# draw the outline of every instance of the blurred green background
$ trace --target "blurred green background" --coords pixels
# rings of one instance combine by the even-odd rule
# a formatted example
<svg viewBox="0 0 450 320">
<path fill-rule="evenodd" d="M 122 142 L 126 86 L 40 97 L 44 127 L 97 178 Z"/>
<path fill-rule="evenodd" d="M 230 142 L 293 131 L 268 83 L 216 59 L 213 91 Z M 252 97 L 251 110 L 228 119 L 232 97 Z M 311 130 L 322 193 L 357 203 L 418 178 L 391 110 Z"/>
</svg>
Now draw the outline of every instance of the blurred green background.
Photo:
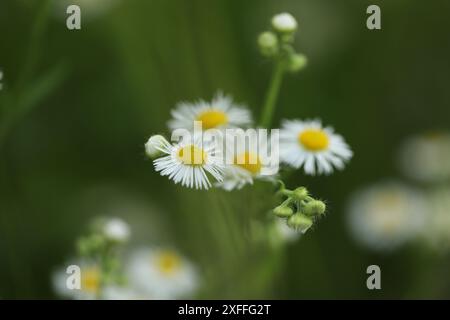
<svg viewBox="0 0 450 320">
<path fill-rule="evenodd" d="M 0 298 L 54 298 L 49 278 L 52 270 L 73 254 L 75 238 L 81 234 L 92 217 L 100 215 L 118 215 L 129 221 L 135 231 L 134 241 L 140 244 L 152 241 L 173 244 L 207 271 L 207 279 L 220 279 L 203 297 L 214 298 L 364 298 L 450 298 L 450 258 L 410 245 L 391 254 L 372 253 L 355 244 L 347 230 L 344 213 L 347 198 L 354 189 L 384 178 L 399 176 L 393 158 L 399 143 L 408 135 L 430 129 L 450 128 L 450 42 L 448 37 L 450 5 L 449 1 L 272 0 L 121 0 L 107 10 L 84 18 L 82 8 L 82 30 L 69 32 L 65 24 L 65 12 L 52 7 L 45 14 L 46 1 L 2 0 L 0 4 L 0 68 L 3 72 L 3 88 L 0 92 L 0 235 Z M 151 162 L 145 158 L 143 145 L 151 134 L 167 132 L 166 123 L 176 102 L 182 100 L 209 99 L 218 88 L 246 103 L 257 116 L 271 72 L 271 64 L 260 57 L 255 43 L 258 33 L 268 28 L 271 15 L 285 11 L 291 12 L 300 22 L 295 46 L 309 57 L 309 67 L 299 75 L 287 76 L 282 89 L 275 118 L 305 118 L 318 116 L 344 136 L 356 154 L 347 169 L 328 177 L 306 178 L 300 171 L 287 181 L 289 187 L 304 184 L 316 195 L 328 200 L 329 214 L 316 228 L 286 249 L 286 261 L 267 290 L 244 291 L 245 280 L 228 271 L 236 266 L 210 267 L 223 261 L 221 240 L 216 237 L 217 227 L 224 222 L 215 218 L 215 198 L 207 192 L 186 190 L 154 172 Z M 371 264 L 381 265 L 382 273 L 382 291 L 369 291 L 366 287 L 366 267 Z M 376 3 L 382 8 L 382 30 L 372 32 L 366 28 L 366 7 Z M 250 191 L 246 189 L 224 198 L 235 197 L 238 216 L 246 216 L 244 200 Z"/>
</svg>

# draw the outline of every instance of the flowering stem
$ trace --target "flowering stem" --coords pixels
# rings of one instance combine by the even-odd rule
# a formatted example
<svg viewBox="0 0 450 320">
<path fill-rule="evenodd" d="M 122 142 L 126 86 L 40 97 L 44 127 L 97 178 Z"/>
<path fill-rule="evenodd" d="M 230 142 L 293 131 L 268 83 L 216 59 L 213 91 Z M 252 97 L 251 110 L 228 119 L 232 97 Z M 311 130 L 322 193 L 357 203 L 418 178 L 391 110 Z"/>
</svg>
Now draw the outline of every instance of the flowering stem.
<svg viewBox="0 0 450 320">
<path fill-rule="evenodd" d="M 272 120 L 274 111 L 280 88 L 282 83 L 282 79 L 285 71 L 285 64 L 283 59 L 278 59 L 276 63 L 273 71 L 271 80 L 270 84 L 265 100 L 260 120 L 260 125 L 265 128 L 270 128 Z"/>
</svg>

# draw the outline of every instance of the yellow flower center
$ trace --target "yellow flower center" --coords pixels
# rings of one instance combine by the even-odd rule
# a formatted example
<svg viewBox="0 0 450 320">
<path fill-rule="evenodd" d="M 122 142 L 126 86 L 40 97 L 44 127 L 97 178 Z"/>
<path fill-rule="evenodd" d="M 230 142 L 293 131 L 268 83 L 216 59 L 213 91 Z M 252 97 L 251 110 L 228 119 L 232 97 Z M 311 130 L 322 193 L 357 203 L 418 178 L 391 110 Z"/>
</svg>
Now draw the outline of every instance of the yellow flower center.
<svg viewBox="0 0 450 320">
<path fill-rule="evenodd" d="M 319 151 L 324 150 L 328 147 L 329 143 L 329 138 L 327 134 L 323 130 L 317 129 L 308 129 L 301 132 L 298 136 L 298 142 L 302 145 L 307 149 L 311 151 Z"/>
<path fill-rule="evenodd" d="M 252 153 L 248 152 L 244 152 L 235 156 L 234 160 L 234 164 L 248 171 L 253 174 L 258 174 L 261 170 L 262 164 L 257 154 Z"/>
<path fill-rule="evenodd" d="M 81 288 L 82 290 L 90 293 L 95 294 L 98 292 L 100 285 L 100 270 L 96 267 L 89 267 L 91 268 L 86 268 L 82 270 L 81 275 Z"/>
<path fill-rule="evenodd" d="M 380 196 L 380 201 L 379 203 L 386 208 L 395 208 L 400 206 L 403 204 L 401 196 L 393 191 L 394 192 L 384 194 Z"/>
<path fill-rule="evenodd" d="M 206 163 L 207 155 L 202 149 L 192 144 L 179 149 L 178 153 L 178 157 L 182 162 L 183 164 L 188 165 L 197 166 L 202 165 Z"/>
<path fill-rule="evenodd" d="M 161 273 L 165 275 L 171 275 L 173 274 L 181 268 L 182 262 L 180 257 L 175 252 L 169 251 L 164 251 L 159 254 L 159 255 L 157 259 L 157 266 Z"/>
<path fill-rule="evenodd" d="M 219 110 L 212 109 L 210 110 L 205 111 L 198 115 L 197 120 L 202 122 L 202 127 L 203 129 L 207 129 L 216 128 L 227 123 L 228 121 L 228 117 L 224 112 Z"/>
</svg>

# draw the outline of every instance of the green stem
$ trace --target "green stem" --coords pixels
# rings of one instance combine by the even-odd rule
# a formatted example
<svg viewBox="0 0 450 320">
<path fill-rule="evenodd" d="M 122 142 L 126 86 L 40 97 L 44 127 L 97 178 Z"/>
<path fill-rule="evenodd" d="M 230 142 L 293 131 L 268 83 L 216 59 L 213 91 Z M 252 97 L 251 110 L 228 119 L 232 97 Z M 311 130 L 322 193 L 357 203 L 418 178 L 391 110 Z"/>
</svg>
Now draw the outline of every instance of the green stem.
<svg viewBox="0 0 450 320">
<path fill-rule="evenodd" d="M 285 64 L 283 59 L 278 59 L 276 63 L 273 71 L 271 80 L 269 88 L 266 96 L 264 105 L 262 111 L 260 122 L 260 125 L 265 128 L 269 128 L 271 125 L 276 103 L 282 82 L 283 77 L 285 70 Z"/>
<path fill-rule="evenodd" d="M 113 259 L 112 249 L 111 247 L 103 248 L 104 252 L 99 253 L 99 255 L 100 281 L 98 291 L 96 297 L 97 300 L 102 300 L 103 298 L 103 291 L 105 287 L 109 284 L 112 270 L 111 269 L 111 259 Z"/>
</svg>

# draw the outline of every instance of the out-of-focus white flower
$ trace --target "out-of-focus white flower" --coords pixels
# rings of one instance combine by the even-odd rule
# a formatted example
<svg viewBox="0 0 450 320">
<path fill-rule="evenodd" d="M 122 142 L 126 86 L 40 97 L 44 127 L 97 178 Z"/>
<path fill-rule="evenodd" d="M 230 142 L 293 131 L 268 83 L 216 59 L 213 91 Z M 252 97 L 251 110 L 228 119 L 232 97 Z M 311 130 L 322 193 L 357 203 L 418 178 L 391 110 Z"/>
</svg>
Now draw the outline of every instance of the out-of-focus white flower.
<svg viewBox="0 0 450 320">
<path fill-rule="evenodd" d="M 132 289 L 127 286 L 108 286 L 104 288 L 103 287 L 101 296 L 102 300 L 144 300 L 148 298 L 139 295 L 136 291 Z"/>
<path fill-rule="evenodd" d="M 66 266 L 73 265 L 79 266 L 81 271 L 80 278 L 80 289 L 69 289 L 67 286 L 67 279 L 72 275 L 66 273 L 66 268 L 59 269 L 53 274 L 52 279 L 54 290 L 61 298 L 69 298 L 79 300 L 90 300 L 95 299 L 99 296 L 100 290 L 100 282 L 101 272 L 99 266 L 94 263 L 82 260 L 69 264 Z"/>
<path fill-rule="evenodd" d="M 348 211 L 348 219 L 350 229 L 357 240 L 363 244 L 373 249 L 386 250 L 394 249 L 398 247 L 417 236 L 424 226 L 426 210 L 426 205 L 423 195 L 419 192 L 401 184 L 392 182 L 385 182 L 387 183 L 378 184 L 358 192 L 350 200 Z"/>
<path fill-rule="evenodd" d="M 436 190 L 429 194 L 428 199 L 429 207 L 427 213 L 427 227 L 424 231 L 424 237 L 428 244 L 438 251 L 446 251 L 450 250 L 450 188 L 447 187 Z"/>
<path fill-rule="evenodd" d="M 144 296 L 148 296 L 154 299 L 167 299 L 188 298 L 194 293 L 198 286 L 199 282 L 197 273 L 193 265 L 182 256 L 175 251 L 158 248 L 149 248 L 147 249 L 140 249 L 133 253 L 128 261 L 127 270 L 127 274 L 130 285 L 135 288 Z"/>
<path fill-rule="evenodd" d="M 252 123 L 252 119 L 249 110 L 245 107 L 234 103 L 230 96 L 226 96 L 219 92 L 214 97 L 210 103 L 202 100 L 194 103 L 188 102 L 180 102 L 172 112 L 173 119 L 169 121 L 169 126 L 172 130 L 181 129 L 194 130 L 194 121 L 202 122 L 202 130 L 211 129 L 216 129 L 246 127 Z"/>
<path fill-rule="evenodd" d="M 320 120 L 309 120 L 305 121 L 295 120 L 285 120 L 280 131 L 280 157 L 282 161 L 295 168 L 299 168 L 303 166 L 306 174 L 315 175 L 316 173 L 321 174 L 331 174 L 335 168 L 339 169 L 343 169 L 346 161 L 350 159 L 353 154 L 350 148 L 341 136 L 335 133 L 332 127 L 327 127 L 323 128 Z"/>
<path fill-rule="evenodd" d="M 436 182 L 450 179 L 450 133 L 446 132 L 438 132 L 415 136 L 407 139 L 400 149 L 399 156 L 399 163 L 402 170 L 408 177 L 424 182 Z"/>
<path fill-rule="evenodd" d="M 240 189 L 247 184 L 253 184 L 253 179 L 272 179 L 278 172 L 279 159 L 274 160 L 270 158 L 268 141 L 263 136 L 253 135 L 236 135 L 232 134 L 228 131 L 225 153 L 226 163 L 224 170 L 224 174 L 223 181 L 216 184 L 217 186 L 227 190 Z M 234 140 L 236 136 L 238 139 Z"/>
<path fill-rule="evenodd" d="M 287 33 L 294 32 L 297 28 L 297 22 L 296 20 L 291 14 L 287 13 L 282 13 L 275 15 L 272 19 L 272 26 L 276 31 L 285 33 L 286 31 Z"/>
<path fill-rule="evenodd" d="M 130 229 L 127 223 L 122 220 L 122 219 L 117 218 L 113 218 L 105 221 L 102 227 L 102 231 L 105 237 L 109 240 L 120 243 L 125 242 L 129 239 L 130 233 Z"/>
<path fill-rule="evenodd" d="M 71 289 L 67 286 L 67 280 L 75 274 L 66 274 L 66 268 L 62 268 L 56 271 L 52 276 L 52 282 L 56 294 L 62 298 L 80 300 L 94 300 L 98 299 L 107 300 L 133 300 L 148 299 L 148 297 L 141 295 L 133 288 L 127 285 L 122 286 L 116 285 L 108 285 L 102 288 L 101 285 L 101 271 L 99 266 L 95 263 L 84 260 L 79 260 L 67 265 L 75 265 L 80 267 L 80 289 L 75 288 Z"/>
</svg>

